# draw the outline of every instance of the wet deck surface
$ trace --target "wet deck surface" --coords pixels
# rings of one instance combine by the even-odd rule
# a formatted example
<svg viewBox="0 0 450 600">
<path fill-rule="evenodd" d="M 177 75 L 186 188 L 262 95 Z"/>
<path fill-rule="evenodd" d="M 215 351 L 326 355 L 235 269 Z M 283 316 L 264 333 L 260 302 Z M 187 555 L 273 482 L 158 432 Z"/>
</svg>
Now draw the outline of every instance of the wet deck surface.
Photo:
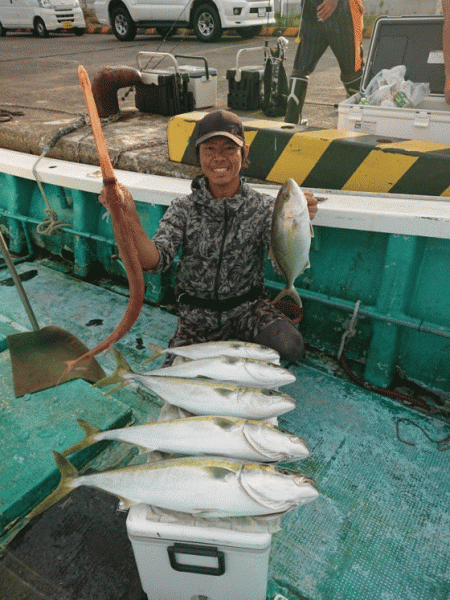
<svg viewBox="0 0 450 600">
<path fill-rule="evenodd" d="M 269 573 L 269 600 L 280 594 L 290 599 L 397 600 L 448 600 L 450 592 L 450 452 L 425 436 L 424 431 L 434 440 L 442 440 L 450 434 L 448 424 L 353 386 L 308 361 L 292 369 L 298 380 L 283 389 L 297 398 L 297 409 L 279 418 L 280 424 L 308 441 L 311 454 L 305 461 L 288 465 L 315 479 L 320 495 L 318 500 L 288 514 L 282 519 L 282 530 L 273 536 Z M 126 514 L 116 512 L 117 499 L 83 487 L 29 523 L 8 545 L 0 561 L 0 596 L 18 600 L 95 598 L 99 600 L 140 599 L 142 595 L 125 526 Z M 62 448 L 83 437 L 72 414 L 107 428 L 130 413 L 135 422 L 156 418 L 159 408 L 151 397 L 124 390 L 108 397 L 94 392 L 89 384 L 78 380 L 59 387 L 60 399 L 55 405 L 55 389 L 40 393 L 40 411 L 35 399 L 13 399 L 7 351 L 0 354 L 0 378 L 2 389 L 0 424 L 5 441 L 1 456 L 3 463 L 13 467 L 23 484 L 36 487 L 49 476 L 47 467 L 27 482 L 27 471 L 17 462 L 18 446 L 32 460 L 34 427 L 26 421 L 23 411 L 32 406 L 37 428 L 50 426 L 48 408 L 77 400 L 79 404 L 61 418 L 65 425 L 52 436 L 39 436 L 38 455 L 49 458 L 57 440 Z M 126 297 L 70 278 L 39 263 L 20 264 L 20 273 L 38 272 L 23 283 L 41 326 L 54 324 L 67 329 L 91 347 L 106 336 L 120 319 L 127 303 Z M 147 342 L 166 345 L 177 318 L 157 308 L 146 306 L 134 327 L 117 346 L 135 369 L 149 353 Z M 2 286 L 1 333 L 9 335 L 16 326 L 30 327 L 13 287 Z M 87 465 L 97 470 L 131 459 L 130 448 L 111 447 Z M 114 368 L 112 355 L 101 355 L 99 361 L 106 372 Z M 8 474 L 8 481 L 2 480 L 2 487 L 15 488 Z M 82 399 L 80 390 L 89 389 L 89 402 Z"/>
<path fill-rule="evenodd" d="M 308 368 L 297 367 L 296 372 L 298 379 L 289 389 L 297 400 L 297 409 L 280 418 L 280 425 L 305 437 L 310 445 L 310 457 L 301 463 L 302 470 L 315 479 L 320 495 L 319 499 L 296 512 L 289 513 L 284 519 L 282 534 L 275 534 L 271 570 L 272 577 L 286 580 L 310 599 L 377 599 L 381 600 L 416 599 L 448 599 L 450 590 L 450 517 L 448 509 L 450 498 L 450 451 L 440 450 L 413 423 L 420 426 L 435 440 L 446 438 L 450 432 L 447 425 L 337 379 Z M 397 437 L 397 425 L 401 440 Z"/>
</svg>

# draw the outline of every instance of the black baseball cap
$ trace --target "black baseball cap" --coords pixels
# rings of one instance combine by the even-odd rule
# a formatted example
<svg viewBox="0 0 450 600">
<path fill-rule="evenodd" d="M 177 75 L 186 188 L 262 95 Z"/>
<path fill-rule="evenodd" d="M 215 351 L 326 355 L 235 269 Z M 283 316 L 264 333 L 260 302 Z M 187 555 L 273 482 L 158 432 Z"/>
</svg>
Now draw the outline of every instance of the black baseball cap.
<svg viewBox="0 0 450 600">
<path fill-rule="evenodd" d="M 231 112 L 221 109 L 209 113 L 200 120 L 198 124 L 196 146 L 209 139 L 216 136 L 224 136 L 229 138 L 235 142 L 240 147 L 244 146 L 245 142 L 243 125 L 238 116 Z"/>
</svg>

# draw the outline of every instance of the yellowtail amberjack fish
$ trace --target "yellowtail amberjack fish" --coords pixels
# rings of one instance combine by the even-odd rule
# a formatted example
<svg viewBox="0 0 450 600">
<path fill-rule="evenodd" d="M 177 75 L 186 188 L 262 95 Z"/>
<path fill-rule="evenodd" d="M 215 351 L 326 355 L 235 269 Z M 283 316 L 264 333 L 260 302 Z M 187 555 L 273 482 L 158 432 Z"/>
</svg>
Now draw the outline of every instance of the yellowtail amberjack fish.
<svg viewBox="0 0 450 600">
<path fill-rule="evenodd" d="M 34 517 L 53 505 L 73 489 L 84 485 L 93 487 L 118 496 L 127 507 L 140 503 L 152 505 L 159 508 L 183 512 L 207 518 L 273 515 L 283 513 L 319 497 L 312 480 L 289 469 L 258 463 L 249 463 L 218 457 L 188 457 L 143 464 L 86 475 L 80 475 L 74 466 L 59 453 L 53 452 L 58 467 L 61 473 L 61 479 L 57 489 L 39 504 L 29 513 L 28 518 Z"/>
<path fill-rule="evenodd" d="M 204 377 L 216 380 L 232 382 L 255 387 L 274 388 L 294 382 L 296 378 L 289 370 L 269 362 L 254 359 L 226 356 L 215 356 L 186 362 L 150 371 L 144 374 L 155 376 L 171 376 L 192 378 L 199 377 Z"/>
<path fill-rule="evenodd" d="M 277 390 L 262 388 L 246 387 L 238 384 L 210 379 L 191 377 L 179 377 L 170 375 L 170 367 L 158 370 L 161 374 L 154 376 L 152 371 L 142 374 L 134 373 L 117 349 L 113 348 L 114 355 L 117 363 L 117 368 L 113 374 L 97 382 L 94 387 L 103 387 L 115 384 L 119 384 L 114 390 L 127 385 L 136 385 L 152 392 L 164 400 L 195 415 L 207 415 L 230 416 L 248 419 L 265 419 L 278 416 L 294 409 L 297 403 L 294 398 Z M 192 365 L 194 361 L 190 361 L 186 366 Z"/>
<path fill-rule="evenodd" d="M 251 461 L 272 462 L 284 462 L 306 458 L 309 454 L 306 442 L 292 433 L 264 422 L 221 416 L 197 416 L 172 421 L 151 423 L 125 428 L 103 431 L 83 420 L 78 419 L 78 423 L 87 435 L 82 441 L 65 450 L 62 454 L 67 456 L 97 442 L 104 440 L 115 440 L 132 444 L 146 451 L 156 451 L 189 455 L 215 455 Z"/>
<path fill-rule="evenodd" d="M 310 220 L 306 198 L 303 192 L 293 179 L 288 179 L 279 190 L 274 207 L 272 222 L 270 255 L 277 268 L 286 280 L 286 286 L 275 298 L 274 303 L 288 294 L 296 303 L 302 306 L 301 300 L 294 286 L 295 279 L 303 273 L 306 268 L 310 267 L 309 258 L 309 252 L 313 231 Z"/>
<path fill-rule="evenodd" d="M 254 343 L 237 341 L 216 341 L 169 348 L 160 348 L 153 344 L 148 344 L 155 351 L 152 355 L 144 360 L 142 364 L 152 360 L 165 353 L 183 357 L 192 360 L 207 358 L 215 356 L 230 356 L 240 358 L 254 359 L 269 362 L 278 365 L 280 364 L 280 356 L 278 352 L 272 348 Z"/>
</svg>

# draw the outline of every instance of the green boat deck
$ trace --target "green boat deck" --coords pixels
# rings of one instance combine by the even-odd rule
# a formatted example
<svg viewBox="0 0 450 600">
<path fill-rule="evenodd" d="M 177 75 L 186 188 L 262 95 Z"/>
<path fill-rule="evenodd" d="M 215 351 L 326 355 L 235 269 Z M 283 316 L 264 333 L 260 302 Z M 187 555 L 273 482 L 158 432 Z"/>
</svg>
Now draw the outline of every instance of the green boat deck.
<svg viewBox="0 0 450 600">
<path fill-rule="evenodd" d="M 438 444 L 450 435 L 450 426 L 443 420 L 419 412 L 397 402 L 358 387 L 336 374 L 330 362 L 311 350 L 303 364 L 290 367 L 298 380 L 283 389 L 297 398 L 297 408 L 279 419 L 279 424 L 304 438 L 309 443 L 310 458 L 288 465 L 315 479 L 320 498 L 282 517 L 282 530 L 274 534 L 269 567 L 268 599 L 351 600 L 448 600 L 450 596 L 450 455 L 447 443 Z M 80 522 L 72 508 L 71 521 L 65 524 L 65 540 L 45 512 L 21 530 L 21 517 L 56 485 L 59 476 L 50 451 L 63 449 L 84 437 L 75 420 L 81 417 L 103 428 L 157 419 L 160 403 L 152 395 L 125 389 L 107 396 L 81 379 L 21 398 L 14 398 L 8 349 L 0 353 L 0 429 L 2 433 L 0 499 L 4 552 L 0 562 L 0 597 L 13 599 L 94 598 L 101 600 L 138 597 L 119 592 L 118 582 L 107 584 L 105 574 L 99 572 L 112 552 L 111 548 L 97 546 L 89 587 L 85 560 L 69 546 L 76 543 L 71 535 L 79 526 L 87 544 L 92 543 L 93 530 L 85 527 L 86 513 L 80 514 Z M 91 348 L 107 335 L 122 317 L 127 301 L 126 295 L 75 279 L 52 268 L 43 260 L 17 266 L 40 326 L 55 325 L 67 329 Z M 133 368 L 140 369 L 140 362 L 149 355 L 148 342 L 166 346 L 175 326 L 176 316 L 159 308 L 145 304 L 136 324 L 117 345 Z M 0 275 L 1 298 L 0 331 L 1 336 L 30 329 L 28 319 L 6 271 Z M 106 448 L 94 447 L 99 454 L 79 453 L 76 466 L 98 469 L 136 459 L 136 450 L 127 445 L 111 444 Z M 47 563 L 59 562 L 58 581 L 53 581 L 50 566 L 43 572 L 26 551 L 27 541 L 42 535 L 43 524 L 52 522 L 53 530 L 41 547 Z M 132 560 L 122 512 L 110 541 L 121 561 Z M 96 492 L 89 500 L 89 521 L 103 526 L 104 498 Z M 102 354 L 97 359 L 107 373 L 115 366 L 112 354 Z M 72 583 L 78 569 L 83 571 L 78 587 Z M 75 490 L 73 506 L 78 507 L 80 490 Z M 101 587 L 93 593 L 95 579 Z"/>
</svg>

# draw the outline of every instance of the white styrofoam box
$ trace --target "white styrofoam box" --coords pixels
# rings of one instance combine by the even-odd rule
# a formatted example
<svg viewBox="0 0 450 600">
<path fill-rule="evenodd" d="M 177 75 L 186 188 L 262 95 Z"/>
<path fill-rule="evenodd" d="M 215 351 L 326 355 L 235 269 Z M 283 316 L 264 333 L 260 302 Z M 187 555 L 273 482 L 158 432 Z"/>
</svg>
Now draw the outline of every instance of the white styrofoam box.
<svg viewBox="0 0 450 600">
<path fill-rule="evenodd" d="M 404 139 L 422 140 L 446 143 L 450 142 L 450 105 L 447 104 L 442 96 L 429 96 L 415 108 L 396 108 L 365 105 L 358 105 L 364 94 L 359 92 L 339 104 L 337 129 L 345 130 Z"/>
<path fill-rule="evenodd" d="M 214 106 L 217 101 L 217 69 L 208 69 L 208 78 L 204 68 L 198 67 L 191 65 L 179 65 L 179 73 L 186 73 L 189 75 L 188 86 L 188 90 L 192 92 L 194 97 L 194 108 L 196 109 Z"/>
<path fill-rule="evenodd" d="M 150 507 L 140 504 L 131 507 L 126 521 L 128 536 L 132 545 L 143 589 L 151 600 L 193 600 L 199 597 L 209 600 L 230 600 L 235 598 L 242 600 L 266 600 L 268 567 L 271 539 L 271 533 L 250 533 L 214 527 L 201 527 L 171 523 L 160 523 L 148 518 Z"/>
</svg>

